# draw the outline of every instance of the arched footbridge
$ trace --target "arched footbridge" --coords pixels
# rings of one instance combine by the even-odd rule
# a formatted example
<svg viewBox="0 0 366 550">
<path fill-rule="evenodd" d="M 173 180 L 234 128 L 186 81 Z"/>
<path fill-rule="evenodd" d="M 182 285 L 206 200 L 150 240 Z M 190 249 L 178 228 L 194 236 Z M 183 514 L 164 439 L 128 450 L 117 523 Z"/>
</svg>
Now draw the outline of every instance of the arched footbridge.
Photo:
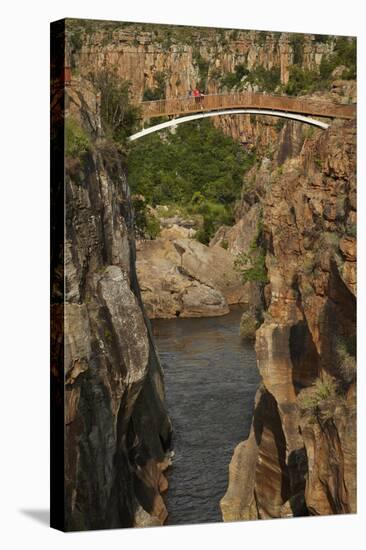
<svg viewBox="0 0 366 550">
<path fill-rule="evenodd" d="M 354 119 L 356 115 L 356 104 L 341 104 L 324 100 L 298 98 L 246 92 L 248 93 L 222 94 L 206 95 L 202 97 L 174 98 L 163 100 L 141 102 L 142 116 L 144 122 L 151 119 L 161 117 L 173 117 L 169 120 L 146 128 L 132 135 L 129 139 L 133 141 L 149 134 L 186 122 L 214 116 L 251 114 L 272 116 L 299 121 L 324 129 L 328 128 L 329 123 L 319 120 L 319 118 L 332 119 L 338 118 L 343 119 Z"/>
</svg>

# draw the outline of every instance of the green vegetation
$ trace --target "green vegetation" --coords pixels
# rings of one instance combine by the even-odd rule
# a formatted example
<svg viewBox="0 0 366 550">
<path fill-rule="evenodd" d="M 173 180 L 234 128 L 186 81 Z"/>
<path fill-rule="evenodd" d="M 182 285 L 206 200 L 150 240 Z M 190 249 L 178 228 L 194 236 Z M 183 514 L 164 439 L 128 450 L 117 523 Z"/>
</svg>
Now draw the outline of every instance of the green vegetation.
<svg viewBox="0 0 366 550">
<path fill-rule="evenodd" d="M 132 192 L 143 195 L 147 203 L 153 205 L 164 204 L 181 207 L 189 215 L 199 215 L 202 220 L 202 226 L 196 237 L 202 242 L 207 243 L 221 224 L 233 224 L 233 205 L 240 194 L 244 174 L 252 165 L 254 157 L 245 152 L 240 144 L 216 129 L 209 120 L 178 125 L 175 133 L 167 132 L 162 135 L 154 134 L 132 144 L 129 156 L 129 181 Z"/>
<path fill-rule="evenodd" d="M 336 67 L 342 66 L 346 67 L 340 77 L 343 79 L 352 79 L 356 78 L 356 40 L 345 37 L 337 37 L 333 53 L 327 56 L 323 55 L 318 74 L 316 71 L 305 69 L 300 66 L 303 61 L 299 62 L 301 49 L 299 39 L 292 44 L 296 44 L 294 51 L 294 55 L 298 61 L 294 60 L 294 64 L 290 68 L 290 72 L 289 81 L 285 89 L 285 93 L 289 95 L 296 95 L 308 93 L 318 90 L 323 90 L 329 88 L 332 77 L 332 73 Z"/>
<path fill-rule="evenodd" d="M 222 71 L 218 68 L 215 67 L 215 68 L 211 70 L 210 77 L 211 80 L 220 80 L 222 76 Z"/>
<path fill-rule="evenodd" d="M 267 36 L 270 34 L 266 31 L 257 31 L 256 36 L 256 40 L 258 44 L 258 45 L 263 46 L 266 42 Z"/>
<path fill-rule="evenodd" d="M 315 130 L 314 126 L 306 125 L 304 125 L 303 129 L 303 133 L 304 139 L 308 139 L 312 138 L 315 132 Z"/>
<path fill-rule="evenodd" d="M 237 257 L 235 261 L 234 267 L 241 273 L 243 283 L 250 281 L 264 283 L 268 282 L 267 273 L 265 265 L 265 254 L 262 250 L 258 250 L 256 246 L 251 246 L 249 253 L 240 253 Z"/>
<path fill-rule="evenodd" d="M 314 163 L 320 171 L 321 169 L 322 171 L 322 162 L 320 158 L 314 158 Z"/>
<path fill-rule="evenodd" d="M 236 88 L 240 90 L 243 86 L 242 80 L 245 76 L 245 83 L 249 83 L 253 86 L 257 86 L 261 91 L 274 92 L 278 86 L 280 86 L 280 67 L 273 67 L 270 69 L 266 69 L 260 65 L 250 71 L 246 68 L 244 64 L 238 64 L 233 73 L 228 73 L 222 76 L 220 82 L 221 88 L 225 87 L 229 89 Z"/>
<path fill-rule="evenodd" d="M 260 89 L 269 92 L 274 92 L 280 84 L 280 67 L 273 67 L 270 69 L 266 69 L 260 66 L 255 69 L 251 71 L 248 77 L 248 81 L 253 85 L 257 85 Z"/>
<path fill-rule="evenodd" d="M 113 337 L 111 331 L 107 328 L 105 328 L 104 331 L 104 337 L 106 341 L 110 344 L 113 342 Z"/>
<path fill-rule="evenodd" d="M 291 34 L 289 41 L 293 51 L 293 63 L 296 65 L 301 65 L 303 62 L 304 42 L 305 42 L 304 38 L 304 34 L 300 34 L 294 33 L 295 34 Z"/>
<path fill-rule="evenodd" d="M 233 73 L 227 73 L 221 77 L 221 87 L 226 87 L 230 89 L 235 87 L 239 85 L 243 77 L 249 75 L 250 71 L 246 68 L 244 64 L 236 65 Z"/>
<path fill-rule="evenodd" d="M 329 39 L 329 35 L 319 34 L 315 34 L 314 36 L 315 42 L 320 43 L 326 43 Z"/>
<path fill-rule="evenodd" d="M 264 284 L 268 282 L 267 272 L 265 264 L 265 260 L 266 254 L 264 246 L 262 213 L 261 213 L 258 221 L 257 234 L 250 245 L 248 253 L 242 252 L 235 258 L 234 267 L 241 275 L 243 283 L 251 281 L 262 283 Z"/>
<path fill-rule="evenodd" d="M 351 383 L 355 379 L 356 375 L 356 334 L 346 337 L 338 337 L 336 345 L 336 352 L 337 364 L 339 372 L 343 380 L 347 383 Z"/>
<path fill-rule="evenodd" d="M 164 99 L 166 94 L 166 73 L 158 71 L 154 75 L 154 79 L 156 84 L 154 88 L 145 88 L 143 95 L 143 101 L 151 101 Z"/>
<path fill-rule="evenodd" d="M 82 33 L 81 29 L 75 29 L 75 31 L 74 32 L 70 34 L 70 40 L 71 48 L 73 53 L 77 53 L 82 47 Z"/>
<path fill-rule="evenodd" d="M 105 69 L 91 75 L 91 79 L 94 85 L 99 92 L 101 97 L 101 116 L 102 128 L 105 136 L 109 139 L 118 144 L 125 144 L 127 137 L 133 133 L 139 120 L 140 114 L 139 108 L 132 106 L 129 102 L 129 92 L 130 82 L 121 80 L 117 73 L 117 69 Z"/>
<path fill-rule="evenodd" d="M 288 95 L 298 95 L 312 92 L 316 89 L 323 88 L 323 84 L 320 86 L 319 76 L 316 71 L 300 68 L 302 67 L 295 65 L 290 66 L 289 81 L 285 89 L 285 93 Z"/>
<path fill-rule="evenodd" d="M 306 275 L 310 275 L 314 272 L 315 266 L 315 255 L 313 251 L 308 251 L 303 261 L 302 269 L 303 271 Z"/>
<path fill-rule="evenodd" d="M 198 67 L 199 76 L 199 80 L 197 85 L 200 90 L 204 90 L 206 89 L 209 67 L 209 61 L 205 60 L 202 56 L 198 48 L 194 48 L 192 54 L 193 63 Z"/>
<path fill-rule="evenodd" d="M 208 244 L 211 238 L 221 225 L 233 225 L 234 219 L 232 209 L 232 204 L 226 205 L 208 200 L 206 200 L 199 204 L 195 204 L 188 208 L 188 211 L 197 214 L 201 214 L 203 219 L 203 226 L 197 231 L 196 238 L 204 244 Z"/>
<path fill-rule="evenodd" d="M 355 224 L 348 224 L 346 227 L 346 231 L 347 235 L 354 237 L 358 236 L 357 235 L 357 225 Z"/>
<path fill-rule="evenodd" d="M 132 196 L 132 203 L 134 214 L 134 221 L 135 233 L 137 237 L 142 238 L 153 239 L 159 236 L 160 230 L 160 225 L 158 219 L 151 213 L 150 213 L 145 201 L 141 196 L 137 195 L 138 196 Z"/>
<path fill-rule="evenodd" d="M 335 407 L 342 398 L 341 390 L 335 379 L 328 374 L 324 373 L 322 377 L 317 379 L 311 387 L 300 393 L 298 400 L 299 407 L 303 412 L 324 420 L 331 418 Z"/>
<path fill-rule="evenodd" d="M 320 75 L 323 80 L 328 80 L 331 76 L 331 74 L 335 68 L 342 65 L 346 67 L 341 76 L 344 79 L 356 79 L 356 40 L 354 39 L 349 40 L 347 37 L 338 37 L 336 43 L 333 54 L 327 57 L 323 57 L 320 67 Z"/>
<path fill-rule="evenodd" d="M 67 157 L 72 158 L 76 158 L 80 159 L 91 147 L 90 139 L 77 120 L 70 116 L 67 115 L 65 125 L 65 152 Z"/>
<path fill-rule="evenodd" d="M 339 237 L 337 233 L 330 231 L 327 231 L 323 232 L 320 238 L 320 250 L 328 249 L 329 248 L 333 249 L 337 249 L 339 244 Z"/>
<path fill-rule="evenodd" d="M 281 85 L 279 66 L 266 69 L 262 66 L 258 66 L 248 71 L 242 63 L 235 67 L 235 72 L 222 75 L 221 80 L 221 86 L 230 89 L 237 88 L 239 91 L 242 87 L 241 79 L 246 75 L 245 82 L 258 87 L 260 91 L 272 93 L 278 89 L 288 95 L 299 95 L 329 88 L 332 77 L 332 73 L 336 67 L 345 66 L 344 72 L 339 76 L 343 79 L 356 79 L 356 40 L 345 37 L 336 37 L 335 42 L 334 52 L 328 56 L 323 55 L 319 71 L 302 68 L 304 54 L 305 34 L 291 34 L 289 41 L 293 51 L 293 63 L 290 68 L 289 81 L 286 86 Z M 325 42 L 330 38 L 325 35 L 320 35 L 316 38 L 316 42 Z M 265 40 L 262 35 L 261 41 Z"/>
</svg>

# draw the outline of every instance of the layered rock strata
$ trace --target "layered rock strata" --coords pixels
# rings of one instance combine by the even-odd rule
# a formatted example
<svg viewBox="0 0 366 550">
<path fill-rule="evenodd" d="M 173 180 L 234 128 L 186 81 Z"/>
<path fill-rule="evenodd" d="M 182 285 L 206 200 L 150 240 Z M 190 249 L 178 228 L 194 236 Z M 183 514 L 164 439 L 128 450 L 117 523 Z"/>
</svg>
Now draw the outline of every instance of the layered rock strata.
<svg viewBox="0 0 366 550">
<path fill-rule="evenodd" d="M 242 66 L 249 71 L 276 69 L 279 73 L 278 85 L 288 84 L 291 67 L 295 63 L 304 70 L 319 73 L 322 60 L 334 52 L 336 44 L 335 36 L 326 40 L 314 35 L 296 35 L 285 33 L 205 28 L 179 27 L 160 25 L 112 23 L 104 22 L 88 22 L 78 29 L 70 24 L 67 28 L 69 61 L 72 66 L 73 78 L 77 79 L 80 73 L 84 78 L 99 69 L 114 68 L 121 78 L 131 82 L 131 94 L 134 101 L 141 102 L 146 90 L 155 90 L 159 85 L 164 98 L 186 97 L 189 90 L 199 85 L 204 86 L 206 94 L 231 93 L 232 89 L 221 82 L 227 75 L 234 74 L 236 66 Z M 213 119 L 214 124 L 236 139 L 240 140 L 247 149 L 262 153 L 272 149 L 282 125 L 278 118 L 242 115 L 234 118 L 222 116 Z M 328 94 L 328 99 L 345 102 L 354 101 L 355 85 L 347 81 L 341 81 L 342 70 Z M 257 92 L 258 87 L 248 81 L 242 81 L 244 89 Z"/>
<path fill-rule="evenodd" d="M 54 317 L 64 316 L 65 342 L 55 334 L 54 355 L 65 353 L 65 530 L 82 530 L 164 524 L 167 513 L 161 494 L 168 487 L 163 471 L 168 467 L 171 425 L 165 409 L 163 372 L 152 339 L 150 326 L 142 304 L 135 268 L 135 248 L 131 205 L 124 167 L 119 154 L 99 136 L 90 148 L 76 158 L 66 158 L 65 197 L 66 211 L 64 244 L 65 286 L 64 303 L 61 277 L 55 276 L 55 297 L 59 291 L 60 303 L 52 305 Z M 83 88 L 71 90 L 67 98 L 67 115 L 78 120 L 93 141 L 101 125 L 96 113 L 95 95 L 85 83 Z"/>
<path fill-rule="evenodd" d="M 335 122 L 326 132 L 317 132 L 306 140 L 298 158 L 289 158 L 280 169 L 268 166 L 265 184 L 250 195 L 261 196 L 269 284 L 265 288 L 265 320 L 256 333 L 256 352 L 262 383 L 257 393 L 252 426 L 248 439 L 237 447 L 230 465 L 229 489 L 220 504 L 225 521 L 231 520 L 348 513 L 356 512 L 356 408 L 355 395 L 356 281 L 356 239 L 355 123 Z"/>
</svg>

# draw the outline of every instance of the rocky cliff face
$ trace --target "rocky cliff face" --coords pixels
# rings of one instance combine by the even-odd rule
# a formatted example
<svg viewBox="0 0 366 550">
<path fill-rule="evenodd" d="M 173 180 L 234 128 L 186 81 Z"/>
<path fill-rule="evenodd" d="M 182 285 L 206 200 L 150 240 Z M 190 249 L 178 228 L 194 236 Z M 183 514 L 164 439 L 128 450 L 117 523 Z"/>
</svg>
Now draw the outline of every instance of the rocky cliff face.
<svg viewBox="0 0 366 550">
<path fill-rule="evenodd" d="M 249 292 L 243 285 L 239 275 L 234 266 L 234 256 L 220 246 L 213 248 L 207 247 L 194 239 L 184 238 L 160 238 L 142 242 L 138 244 L 137 270 L 143 301 L 150 318 L 197 317 L 207 317 L 224 315 L 229 313 L 229 305 L 249 301 Z"/>
<path fill-rule="evenodd" d="M 198 86 L 208 94 L 226 93 L 231 90 L 231 84 L 224 79 L 229 75 L 234 75 L 236 66 L 243 66 L 248 71 L 276 71 L 276 84 L 270 83 L 272 94 L 279 86 L 288 84 L 291 67 L 295 64 L 303 70 L 318 73 L 323 59 L 332 54 L 336 45 L 336 38 L 311 35 L 297 35 L 286 33 L 182 27 L 159 25 L 114 23 L 88 21 L 81 27 L 68 25 L 68 57 L 74 77 L 83 76 L 105 67 L 114 67 L 121 79 L 131 81 L 131 94 L 134 101 L 139 102 L 143 99 L 145 90 L 159 90 L 160 98 L 186 97 L 190 88 Z M 273 149 L 272 144 L 277 141 L 278 132 L 282 125 L 276 118 L 243 115 L 235 117 L 220 117 L 213 119 L 214 124 L 241 141 L 250 149 L 255 148 L 261 154 L 269 149 Z M 354 94 L 354 89 L 350 89 L 347 81 L 340 80 L 341 72 L 336 84 L 337 101 L 349 102 Z M 244 89 L 251 91 L 267 89 L 249 80 L 244 82 Z M 329 96 L 334 99 L 334 95 L 330 89 Z"/>
<path fill-rule="evenodd" d="M 160 493 L 168 487 L 163 472 L 169 464 L 168 452 L 171 427 L 164 405 L 163 372 L 152 340 L 149 322 L 143 310 L 135 269 L 135 250 L 129 192 L 121 156 L 99 136 L 90 148 L 75 158 L 66 158 L 65 200 L 66 207 L 64 257 L 65 265 L 65 306 L 53 305 L 56 315 L 64 315 L 65 333 L 65 530 L 76 530 L 163 524 L 168 514 Z M 84 82 L 83 89 L 73 88 L 67 96 L 67 116 L 77 120 L 87 133 L 95 138 L 100 127 L 94 95 Z M 54 343 L 62 354 L 62 341 Z M 60 281 L 56 280 L 55 296 Z"/>
<path fill-rule="evenodd" d="M 303 68 L 310 70 L 318 70 L 323 56 L 333 52 L 336 40 L 320 41 L 313 35 L 298 35 L 298 41 L 294 40 L 294 35 L 286 33 L 164 26 L 135 24 L 125 25 L 116 23 L 114 28 L 110 25 L 106 27 L 101 22 L 97 28 L 84 28 L 79 34 L 78 45 L 73 38 L 70 43 L 70 61 L 85 74 L 89 71 L 105 65 L 115 65 L 122 79 L 131 80 L 133 96 L 142 100 L 144 89 L 156 87 L 154 76 L 158 73 L 165 74 L 164 91 L 166 98 L 186 96 L 189 89 L 194 87 L 205 78 L 207 93 L 219 93 L 219 77 L 228 73 L 234 73 L 236 65 L 243 64 L 250 70 L 260 66 L 266 69 L 278 68 L 280 72 L 280 83 L 288 84 L 290 67 L 295 62 L 299 62 Z"/>
<path fill-rule="evenodd" d="M 260 201 L 263 211 L 266 260 L 269 283 L 265 288 L 265 308 L 264 321 L 256 334 L 256 352 L 262 383 L 257 393 L 252 428 L 248 439 L 237 447 L 231 462 L 229 488 L 221 503 L 224 520 L 230 520 L 292 516 L 311 514 L 349 513 L 356 511 L 356 405 L 355 400 L 356 276 L 356 248 L 355 123 L 334 122 L 326 132 L 318 131 L 306 139 L 298 158 L 288 158 L 281 166 L 268 160 L 263 163 L 253 190 L 244 190 L 241 211 L 244 220 L 253 203 Z"/>
</svg>

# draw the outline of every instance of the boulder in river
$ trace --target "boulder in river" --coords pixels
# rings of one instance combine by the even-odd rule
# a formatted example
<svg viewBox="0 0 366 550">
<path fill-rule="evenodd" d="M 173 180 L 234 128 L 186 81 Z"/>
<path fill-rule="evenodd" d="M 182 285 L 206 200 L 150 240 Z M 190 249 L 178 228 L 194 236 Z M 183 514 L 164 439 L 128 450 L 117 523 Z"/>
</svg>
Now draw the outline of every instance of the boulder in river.
<svg viewBox="0 0 366 550">
<path fill-rule="evenodd" d="M 138 246 L 137 261 L 137 271 L 144 304 L 150 318 L 195 317 L 216 316 L 228 313 L 230 304 L 247 302 L 247 293 L 240 279 L 240 275 L 234 270 L 234 257 L 228 252 L 220 247 L 210 248 L 193 239 L 182 238 L 173 240 L 162 239 L 140 242 Z"/>
</svg>

